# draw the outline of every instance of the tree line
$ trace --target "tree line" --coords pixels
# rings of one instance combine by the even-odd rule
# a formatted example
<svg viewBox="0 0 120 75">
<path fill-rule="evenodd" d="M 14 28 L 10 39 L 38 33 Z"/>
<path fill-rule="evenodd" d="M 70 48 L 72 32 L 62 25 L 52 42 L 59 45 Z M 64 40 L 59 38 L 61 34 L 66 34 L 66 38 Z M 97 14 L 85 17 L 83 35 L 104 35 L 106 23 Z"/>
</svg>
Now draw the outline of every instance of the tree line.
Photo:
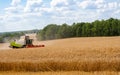
<svg viewBox="0 0 120 75">
<path fill-rule="evenodd" d="M 0 36 L 0 43 L 9 42 L 11 40 L 15 39 L 19 39 L 21 35 L 25 34 L 21 32 L 17 33 L 19 32 L 4 32 L 6 33 L 1 33 Z"/>
<path fill-rule="evenodd" d="M 38 40 L 46 40 L 59 39 L 64 38 L 79 37 L 89 37 L 104 36 L 120 36 L 120 19 L 119 19 L 109 18 L 111 19 L 103 20 L 97 20 L 93 22 L 89 23 L 90 22 L 73 23 L 72 25 L 69 25 L 65 23 L 61 25 L 54 24 L 50 24 L 43 28 L 44 29 L 38 30 L 32 30 L 26 31 L 10 32 L 0 33 L 0 43 L 5 43 L 3 42 L 9 41 L 13 39 L 19 39 L 20 37 L 21 36 L 26 34 L 27 33 L 37 33 L 37 36 Z"/>
<path fill-rule="evenodd" d="M 89 37 L 104 36 L 119 36 L 120 34 L 120 21 L 119 19 L 109 18 L 111 19 L 103 20 L 97 20 L 93 22 L 89 23 L 90 22 L 73 23 L 72 25 L 65 24 L 67 23 L 60 25 L 54 24 L 50 24 L 45 27 L 37 33 L 37 38 L 40 40 L 46 40 L 59 39 L 63 38 L 78 37 Z"/>
</svg>

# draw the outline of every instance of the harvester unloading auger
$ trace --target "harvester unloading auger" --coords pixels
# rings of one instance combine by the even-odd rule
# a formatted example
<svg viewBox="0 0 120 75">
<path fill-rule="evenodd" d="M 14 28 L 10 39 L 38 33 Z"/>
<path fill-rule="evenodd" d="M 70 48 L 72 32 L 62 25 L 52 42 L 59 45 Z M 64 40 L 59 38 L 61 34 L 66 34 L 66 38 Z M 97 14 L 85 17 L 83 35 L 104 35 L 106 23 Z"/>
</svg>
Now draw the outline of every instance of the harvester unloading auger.
<svg viewBox="0 0 120 75">
<path fill-rule="evenodd" d="M 16 43 L 16 41 L 15 40 L 11 42 L 9 47 L 12 48 L 32 48 L 41 47 L 45 47 L 45 45 L 33 45 L 33 39 L 29 39 L 31 38 L 29 36 L 25 36 L 24 40 L 24 44 L 20 44 Z"/>
</svg>

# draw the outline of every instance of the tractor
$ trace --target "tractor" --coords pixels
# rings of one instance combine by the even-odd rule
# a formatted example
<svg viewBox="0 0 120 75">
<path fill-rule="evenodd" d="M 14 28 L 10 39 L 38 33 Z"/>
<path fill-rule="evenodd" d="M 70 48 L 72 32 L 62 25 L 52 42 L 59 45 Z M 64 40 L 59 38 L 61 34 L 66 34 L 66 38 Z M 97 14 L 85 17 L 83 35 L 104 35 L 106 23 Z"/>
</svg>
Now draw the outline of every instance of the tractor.
<svg viewBox="0 0 120 75">
<path fill-rule="evenodd" d="M 15 40 L 11 42 L 9 47 L 12 48 L 34 48 L 41 47 L 45 47 L 45 45 L 33 45 L 33 39 L 29 39 L 31 38 L 29 36 L 25 36 L 24 41 L 24 43 L 23 44 L 17 43 L 16 44 L 16 40 Z"/>
</svg>

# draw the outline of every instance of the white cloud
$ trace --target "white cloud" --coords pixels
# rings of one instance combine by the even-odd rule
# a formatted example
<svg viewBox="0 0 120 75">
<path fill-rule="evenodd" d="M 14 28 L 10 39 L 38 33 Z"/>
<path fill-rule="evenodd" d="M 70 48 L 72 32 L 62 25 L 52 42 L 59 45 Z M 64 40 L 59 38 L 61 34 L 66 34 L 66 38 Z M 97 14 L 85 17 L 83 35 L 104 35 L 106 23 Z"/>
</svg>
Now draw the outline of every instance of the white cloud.
<svg viewBox="0 0 120 75">
<path fill-rule="evenodd" d="M 5 14 L 3 15 L 8 15 L 8 14 L 12 16 L 12 15 L 17 14 L 15 15 L 22 13 L 23 12 L 23 8 L 24 8 L 21 4 L 22 0 L 12 0 L 11 3 L 12 4 L 8 7 L 4 8 Z"/>
<path fill-rule="evenodd" d="M 118 11 L 115 11 L 115 14 L 120 14 L 120 10 L 116 10 Z"/>
<path fill-rule="evenodd" d="M 41 5 L 42 4 L 42 0 L 27 0 L 27 3 L 24 9 L 24 12 L 29 12 L 36 11 L 33 9 L 38 7 L 38 9 Z"/>
<path fill-rule="evenodd" d="M 63 6 L 64 5 L 65 6 L 69 4 L 69 1 L 68 3 L 69 0 L 52 0 L 51 2 L 51 6 L 54 7 L 59 6 Z"/>
<path fill-rule="evenodd" d="M 115 10 L 112 15 L 113 16 L 116 18 L 120 18 L 120 14 L 119 16 L 120 12 L 120 9 L 116 10 Z"/>
<path fill-rule="evenodd" d="M 41 16 L 41 13 L 39 12 L 24 12 L 24 8 L 25 9 L 28 7 L 23 7 L 23 6 L 19 4 L 16 6 L 12 6 L 12 5 L 9 7 L 5 8 L 4 20 L 9 21 L 19 20 L 23 20 L 25 19 L 23 18 L 28 19 L 30 18 L 36 16 L 34 17 L 38 16 Z M 35 4 L 35 5 L 37 4 L 41 4 L 42 0 L 28 0 L 26 6 L 30 7 L 28 8 L 30 9 L 34 9 L 34 11 L 38 8 L 36 7 L 31 6 Z M 13 2 L 13 1 L 12 0 L 12 2 Z M 12 4 L 12 3 L 11 2 L 11 4 Z M 28 17 L 29 15 L 29 18 Z"/>
<path fill-rule="evenodd" d="M 105 1 L 103 0 L 96 0 L 95 2 L 95 6 L 96 5 L 98 9 L 101 8 L 103 8 L 105 3 Z"/>
<path fill-rule="evenodd" d="M 107 2 L 109 3 L 105 3 L 102 8 L 98 9 L 97 12 L 98 10 L 101 14 L 101 12 L 105 12 L 109 11 L 109 13 L 112 13 L 120 8 L 119 5 L 119 3 L 115 2 Z"/>
<path fill-rule="evenodd" d="M 12 0 L 11 4 L 12 6 L 16 6 L 22 1 L 20 0 Z"/>
<path fill-rule="evenodd" d="M 21 18 L 23 11 L 23 7 L 24 6 L 20 5 L 21 0 L 12 0 L 11 5 L 9 7 L 5 8 L 4 9 L 3 20 L 2 20 L 5 24 L 7 21 L 7 23 L 11 22 L 15 22 L 21 19 Z"/>
<path fill-rule="evenodd" d="M 4 20 L 3 19 L 3 17 L 4 16 L 0 15 L 0 21 Z"/>
<path fill-rule="evenodd" d="M 112 3 L 108 3 L 108 8 L 110 9 L 117 8 L 118 7 L 118 3 L 116 2 L 110 2 Z"/>
<path fill-rule="evenodd" d="M 92 16 L 96 14 L 98 14 L 96 15 L 100 18 L 103 18 L 114 17 L 117 12 L 118 14 L 118 11 L 116 10 L 120 9 L 119 2 L 115 1 L 111 1 L 111 2 L 103 0 L 83 0 L 85 1 L 77 2 L 77 4 L 81 10 L 83 10 L 85 13 L 85 10 L 90 10 L 87 12 L 91 13 L 89 12 L 93 13 L 96 12 L 96 13 L 92 15 Z"/>
<path fill-rule="evenodd" d="M 80 8 L 85 9 L 95 9 L 102 8 L 104 5 L 105 1 L 103 0 L 85 0 L 81 2 L 77 2 L 77 4 Z"/>
<path fill-rule="evenodd" d="M 38 8 L 34 9 L 37 11 L 41 11 L 51 13 L 53 10 L 53 8 L 43 7 L 42 8 Z"/>
<path fill-rule="evenodd" d="M 14 7 L 16 6 L 11 6 L 7 8 L 3 9 L 6 11 L 6 14 L 19 14 L 19 13 L 23 12 L 23 6 L 21 6 L 17 5 L 19 6 Z"/>
<path fill-rule="evenodd" d="M 90 0 L 85 0 L 87 1 L 79 2 L 78 6 L 84 9 L 88 7 L 90 5 L 88 4 L 92 4 L 94 3 Z"/>
<path fill-rule="evenodd" d="M 53 0 L 50 2 L 51 8 L 53 8 L 55 10 L 59 11 L 63 11 L 63 12 L 67 10 L 73 10 L 77 7 L 74 6 L 76 6 L 76 2 L 73 0 Z"/>
<path fill-rule="evenodd" d="M 96 0 L 95 2 L 96 4 L 100 4 L 106 2 L 103 0 Z"/>
</svg>

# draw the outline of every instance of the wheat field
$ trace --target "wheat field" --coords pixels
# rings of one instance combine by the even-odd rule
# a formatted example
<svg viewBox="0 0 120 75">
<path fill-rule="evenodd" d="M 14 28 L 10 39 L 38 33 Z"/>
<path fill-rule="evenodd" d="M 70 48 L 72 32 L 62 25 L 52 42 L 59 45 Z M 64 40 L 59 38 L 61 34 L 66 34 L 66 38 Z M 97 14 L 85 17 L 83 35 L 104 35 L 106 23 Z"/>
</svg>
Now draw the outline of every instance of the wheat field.
<svg viewBox="0 0 120 75">
<path fill-rule="evenodd" d="M 0 72 L 0 75 L 120 75 L 120 72 L 112 72 L 108 71 L 98 72 L 90 72 L 76 71 L 66 71 L 52 72 L 17 72 L 9 71 L 7 72 Z"/>
<path fill-rule="evenodd" d="M 39 42 L 40 41 L 34 41 L 34 44 L 45 44 L 45 47 L 43 48 L 32 48 L 14 49 L 10 49 L 8 48 L 8 44 L 0 44 L 0 71 L 23 71 L 26 72 L 26 71 L 31 72 L 37 72 L 42 71 L 46 72 L 47 71 L 52 71 L 48 73 L 52 73 L 55 71 L 67 71 L 62 73 L 62 75 L 65 75 L 70 72 L 67 72 L 68 71 L 75 71 L 75 73 L 84 73 L 83 75 L 97 75 L 92 73 L 99 71 L 106 71 L 101 73 L 98 72 L 98 74 L 103 75 L 105 75 L 111 73 L 111 75 L 120 75 L 119 70 L 120 72 L 120 37 L 84 37 L 80 38 L 75 38 L 63 39 L 47 41 L 43 41 Z M 58 74 L 51 74 L 53 75 L 61 75 L 60 73 L 56 73 Z M 91 72 L 91 71 L 93 72 L 88 74 L 85 72 Z M 79 74 L 75 74 L 78 75 L 80 75 Z M 3 73 L 5 72 L 1 72 Z M 26 75 L 26 73 L 24 74 Z M 46 75 L 45 73 L 44 75 Z M 83 74 L 80 74 L 81 75 Z"/>
</svg>

